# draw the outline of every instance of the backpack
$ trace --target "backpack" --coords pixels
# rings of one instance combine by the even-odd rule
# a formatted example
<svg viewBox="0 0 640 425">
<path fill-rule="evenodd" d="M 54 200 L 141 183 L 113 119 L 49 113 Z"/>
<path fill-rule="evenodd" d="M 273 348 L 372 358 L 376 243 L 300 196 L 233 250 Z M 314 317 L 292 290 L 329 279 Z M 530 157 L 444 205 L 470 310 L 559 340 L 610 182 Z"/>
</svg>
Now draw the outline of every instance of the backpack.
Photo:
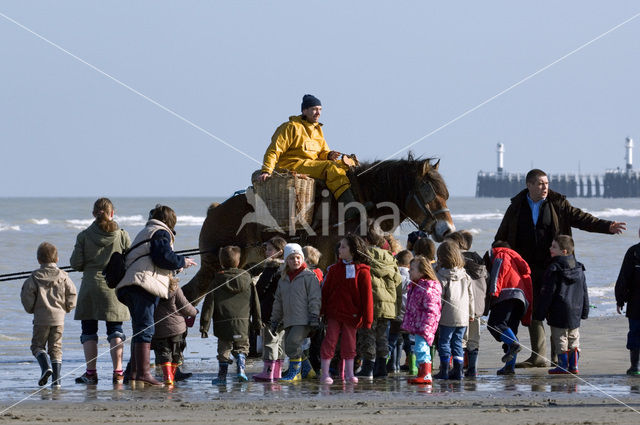
<svg viewBox="0 0 640 425">
<path fill-rule="evenodd" d="M 105 278 L 108 287 L 114 290 L 126 274 L 126 256 L 133 250 L 143 244 L 151 241 L 151 239 L 146 239 L 129 248 L 129 249 L 123 252 L 116 251 L 112 253 L 108 263 L 103 270 L 102 273 Z M 137 260 L 150 254 L 148 253 L 137 257 L 131 264 L 135 263 Z"/>
</svg>

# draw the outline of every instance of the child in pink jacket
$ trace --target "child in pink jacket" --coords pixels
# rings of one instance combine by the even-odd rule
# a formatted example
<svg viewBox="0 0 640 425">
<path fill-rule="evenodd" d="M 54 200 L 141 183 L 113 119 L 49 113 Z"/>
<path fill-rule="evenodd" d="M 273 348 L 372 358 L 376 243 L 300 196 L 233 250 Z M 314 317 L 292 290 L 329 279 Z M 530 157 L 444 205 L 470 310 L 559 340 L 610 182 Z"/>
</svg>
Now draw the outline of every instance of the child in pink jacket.
<svg viewBox="0 0 640 425">
<path fill-rule="evenodd" d="M 422 256 L 417 256 L 410 263 L 410 273 L 411 283 L 408 290 L 406 310 L 402 325 L 402 329 L 414 335 L 415 339 L 414 349 L 418 366 L 418 375 L 414 378 L 408 379 L 410 384 L 432 384 L 431 369 L 432 365 L 430 351 L 441 315 L 441 300 L 442 288 L 428 259 Z"/>
</svg>

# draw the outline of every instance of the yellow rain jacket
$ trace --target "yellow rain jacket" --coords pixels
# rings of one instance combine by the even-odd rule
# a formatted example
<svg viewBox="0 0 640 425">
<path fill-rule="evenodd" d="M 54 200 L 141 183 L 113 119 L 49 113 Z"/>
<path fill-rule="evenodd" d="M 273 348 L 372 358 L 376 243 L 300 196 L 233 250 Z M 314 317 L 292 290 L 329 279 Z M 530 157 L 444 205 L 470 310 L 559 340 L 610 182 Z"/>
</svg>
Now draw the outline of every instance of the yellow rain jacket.
<svg viewBox="0 0 640 425">
<path fill-rule="evenodd" d="M 272 141 L 265 154 L 261 171 L 271 174 L 275 168 L 285 169 L 308 175 L 325 181 L 330 191 L 338 198 L 344 191 L 350 187 L 350 183 L 346 173 L 347 167 L 340 163 L 326 159 L 330 150 L 324 138 L 320 123 L 310 123 L 300 116 L 290 116 L 289 121 L 279 126 L 272 137 Z"/>
</svg>

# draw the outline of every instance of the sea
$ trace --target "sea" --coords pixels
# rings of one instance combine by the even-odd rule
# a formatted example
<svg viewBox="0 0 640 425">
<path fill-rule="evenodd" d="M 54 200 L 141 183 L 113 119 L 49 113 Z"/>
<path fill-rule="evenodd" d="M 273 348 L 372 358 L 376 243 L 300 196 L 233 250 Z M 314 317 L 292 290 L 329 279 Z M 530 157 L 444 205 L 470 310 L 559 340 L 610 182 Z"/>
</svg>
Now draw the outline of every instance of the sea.
<svg viewBox="0 0 640 425">
<path fill-rule="evenodd" d="M 56 245 L 59 252 L 59 266 L 69 265 L 69 259 L 78 233 L 94 221 L 91 214 L 94 198 L 44 198 L 0 198 L 0 275 L 37 269 L 36 250 L 39 243 L 47 241 Z M 627 231 L 620 235 L 606 235 L 586 232 L 575 229 L 576 258 L 585 265 L 591 308 L 591 316 L 616 315 L 614 286 L 623 257 L 628 247 L 638 242 L 638 230 L 640 226 L 640 204 L 637 199 L 570 198 L 573 205 L 604 219 L 627 222 Z M 32 330 L 32 317 L 24 311 L 20 302 L 20 290 L 24 280 L 0 281 L 0 374 L 3 378 L 3 388 L 0 392 L 0 401 L 18 399 L 33 390 L 39 371 L 29 349 Z M 171 206 L 177 214 L 175 250 L 197 248 L 200 229 L 210 203 L 225 201 L 224 197 L 198 198 L 153 198 L 137 197 L 133 198 L 111 198 L 115 206 L 115 219 L 133 238 L 144 226 L 149 210 L 159 203 Z M 488 250 L 510 199 L 491 198 L 453 197 L 448 202 L 456 228 L 469 230 L 474 236 L 472 249 L 482 254 Z M 80 323 L 74 320 L 72 313 L 66 316 L 63 345 L 64 357 L 63 373 L 69 373 L 64 382 L 73 386 L 72 378 L 83 373 L 83 355 L 80 340 Z M 196 330 L 189 335 L 185 363 L 195 369 L 216 363 L 215 338 L 202 339 Z M 101 357 L 98 361 L 99 373 L 102 378 L 110 378 L 111 370 L 104 325 L 100 322 L 99 329 Z M 396 237 L 404 246 L 408 233 L 416 229 L 405 221 L 396 232 Z M 195 267 L 186 270 L 181 277 L 183 285 L 198 272 Z M 69 275 L 79 288 L 81 280 L 81 273 L 73 272 Z M 125 334 L 131 335 L 130 323 L 125 323 Z M 106 379 L 104 385 L 110 385 L 110 379 Z"/>
</svg>

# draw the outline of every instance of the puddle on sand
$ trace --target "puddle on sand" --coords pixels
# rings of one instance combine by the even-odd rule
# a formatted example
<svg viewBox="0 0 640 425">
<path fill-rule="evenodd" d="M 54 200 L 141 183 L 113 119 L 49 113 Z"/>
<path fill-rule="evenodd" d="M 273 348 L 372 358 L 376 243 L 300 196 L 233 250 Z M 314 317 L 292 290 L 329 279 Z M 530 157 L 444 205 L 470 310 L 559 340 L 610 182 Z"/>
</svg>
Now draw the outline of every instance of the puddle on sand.
<svg viewBox="0 0 640 425">
<path fill-rule="evenodd" d="M 0 392 L 0 402 L 17 402 L 31 395 L 30 400 L 58 400 L 72 402 L 101 401 L 158 401 L 199 402 L 217 400 L 241 400 L 246 401 L 270 399 L 305 399 L 346 396 L 372 400 L 424 395 L 439 396 L 467 394 L 474 397 L 484 397 L 518 395 L 529 393 L 579 394 L 583 396 L 620 396 L 640 393 L 640 380 L 625 376 L 581 376 L 585 381 L 569 376 L 520 375 L 509 377 L 482 375 L 474 380 L 466 379 L 462 381 L 435 381 L 432 386 L 409 385 L 405 375 L 396 375 L 370 381 L 362 380 L 356 385 L 346 384 L 339 381 L 331 385 L 320 385 L 317 380 L 304 380 L 293 384 L 277 383 L 236 382 L 231 373 L 226 386 L 214 386 L 210 383 L 216 374 L 196 372 L 192 378 L 178 383 L 175 387 L 134 389 L 127 385 L 113 385 L 109 379 L 101 379 L 97 385 L 90 386 L 74 383 L 70 376 L 64 379 L 62 388 L 54 390 L 49 387 L 40 388 L 29 384 L 34 382 L 35 375 L 28 380 L 13 378 L 11 387 Z M 13 374 L 18 368 L 24 371 L 25 366 L 14 365 Z"/>
</svg>

